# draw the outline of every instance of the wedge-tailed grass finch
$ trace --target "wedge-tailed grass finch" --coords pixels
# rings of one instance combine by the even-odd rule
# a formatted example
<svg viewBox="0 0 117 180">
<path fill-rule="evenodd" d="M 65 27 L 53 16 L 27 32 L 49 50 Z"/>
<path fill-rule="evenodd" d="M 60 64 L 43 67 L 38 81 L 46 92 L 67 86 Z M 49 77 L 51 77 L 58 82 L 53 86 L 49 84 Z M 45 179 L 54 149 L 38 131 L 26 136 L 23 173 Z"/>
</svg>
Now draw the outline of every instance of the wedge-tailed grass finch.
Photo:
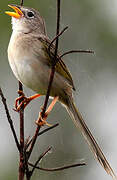
<svg viewBox="0 0 117 180">
<path fill-rule="evenodd" d="M 43 19 L 40 15 L 38 11 L 32 8 L 25 7 L 17 5 L 8 5 L 16 11 L 14 12 L 5 12 L 12 17 L 12 27 L 13 31 L 11 37 L 8 48 L 8 55 L 9 63 L 13 72 L 17 79 L 23 83 L 23 84 L 31 89 L 37 93 L 41 95 L 46 95 L 47 89 L 48 88 L 49 78 L 53 61 L 55 48 L 53 44 L 51 48 L 50 47 L 51 53 L 51 57 L 48 51 L 48 47 L 51 41 L 49 39 L 46 33 L 45 24 Z M 68 69 L 61 59 L 56 65 L 56 69 L 54 79 L 51 90 L 50 95 L 52 97 L 58 97 L 58 99 L 64 106 L 67 110 L 76 126 L 80 129 L 81 132 L 88 144 L 90 149 L 93 153 L 95 157 L 106 171 L 109 174 L 114 178 L 116 177 L 112 169 L 101 150 L 89 129 L 88 128 L 77 108 L 75 107 L 72 95 L 72 91 L 75 90 L 72 78 L 70 73 Z"/>
</svg>

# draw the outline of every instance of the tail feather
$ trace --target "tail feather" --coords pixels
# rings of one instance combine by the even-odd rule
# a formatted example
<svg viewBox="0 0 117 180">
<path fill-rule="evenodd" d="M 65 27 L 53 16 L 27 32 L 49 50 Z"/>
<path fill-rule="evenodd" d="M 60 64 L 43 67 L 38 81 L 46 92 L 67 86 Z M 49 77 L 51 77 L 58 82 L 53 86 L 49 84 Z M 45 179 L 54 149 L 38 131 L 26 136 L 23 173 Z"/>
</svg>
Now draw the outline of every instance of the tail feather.
<svg viewBox="0 0 117 180">
<path fill-rule="evenodd" d="M 108 174 L 112 176 L 112 178 L 117 180 L 117 177 L 109 164 L 100 148 L 92 134 L 84 121 L 80 113 L 76 107 L 75 106 L 73 102 L 73 101 L 72 97 L 68 97 L 68 101 L 67 110 L 74 122 L 76 126 L 77 127 L 78 127 L 86 140 L 88 144 L 90 149 L 93 153 L 95 157 L 99 162 Z"/>
</svg>

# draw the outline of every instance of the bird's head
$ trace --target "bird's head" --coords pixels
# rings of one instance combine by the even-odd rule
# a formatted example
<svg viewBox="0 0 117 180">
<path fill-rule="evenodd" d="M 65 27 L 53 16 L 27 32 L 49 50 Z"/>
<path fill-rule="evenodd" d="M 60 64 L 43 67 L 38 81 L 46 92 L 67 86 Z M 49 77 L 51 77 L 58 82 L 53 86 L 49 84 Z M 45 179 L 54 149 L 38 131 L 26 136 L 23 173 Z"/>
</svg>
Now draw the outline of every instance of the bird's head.
<svg viewBox="0 0 117 180">
<path fill-rule="evenodd" d="M 41 17 L 39 12 L 36 10 L 32 8 L 16 5 L 7 5 L 11 8 L 15 10 L 15 12 L 6 11 L 5 13 L 12 17 L 12 26 L 13 30 L 25 33 L 36 32 L 44 34 L 46 33 L 45 30 L 45 26 L 43 18 Z"/>
</svg>

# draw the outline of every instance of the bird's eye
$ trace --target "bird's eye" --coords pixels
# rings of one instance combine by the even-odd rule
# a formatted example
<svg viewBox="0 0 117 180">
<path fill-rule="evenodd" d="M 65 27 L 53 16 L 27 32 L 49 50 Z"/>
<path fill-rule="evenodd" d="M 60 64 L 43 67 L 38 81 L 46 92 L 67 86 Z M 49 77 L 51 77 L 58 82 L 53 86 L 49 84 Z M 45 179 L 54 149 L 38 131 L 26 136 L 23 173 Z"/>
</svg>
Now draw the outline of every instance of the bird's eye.
<svg viewBox="0 0 117 180">
<path fill-rule="evenodd" d="M 27 16 L 31 18 L 34 17 L 34 13 L 30 11 L 28 13 L 27 11 Z"/>
</svg>

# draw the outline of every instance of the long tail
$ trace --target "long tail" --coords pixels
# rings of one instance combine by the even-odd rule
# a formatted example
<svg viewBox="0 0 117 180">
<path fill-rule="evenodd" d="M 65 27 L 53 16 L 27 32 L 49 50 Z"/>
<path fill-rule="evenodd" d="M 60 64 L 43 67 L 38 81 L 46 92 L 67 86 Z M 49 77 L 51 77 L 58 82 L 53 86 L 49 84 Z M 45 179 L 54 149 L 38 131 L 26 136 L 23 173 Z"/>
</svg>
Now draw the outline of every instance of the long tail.
<svg viewBox="0 0 117 180">
<path fill-rule="evenodd" d="M 95 157 L 99 162 L 108 174 L 112 176 L 112 178 L 117 180 L 117 177 L 109 164 L 100 148 L 92 134 L 88 128 L 81 115 L 77 108 L 75 106 L 73 102 L 73 101 L 72 97 L 68 97 L 68 105 L 65 107 L 67 107 L 67 111 L 68 111 L 76 126 L 77 127 L 78 127 L 86 140 L 88 144 L 90 149 L 93 153 Z"/>
</svg>

